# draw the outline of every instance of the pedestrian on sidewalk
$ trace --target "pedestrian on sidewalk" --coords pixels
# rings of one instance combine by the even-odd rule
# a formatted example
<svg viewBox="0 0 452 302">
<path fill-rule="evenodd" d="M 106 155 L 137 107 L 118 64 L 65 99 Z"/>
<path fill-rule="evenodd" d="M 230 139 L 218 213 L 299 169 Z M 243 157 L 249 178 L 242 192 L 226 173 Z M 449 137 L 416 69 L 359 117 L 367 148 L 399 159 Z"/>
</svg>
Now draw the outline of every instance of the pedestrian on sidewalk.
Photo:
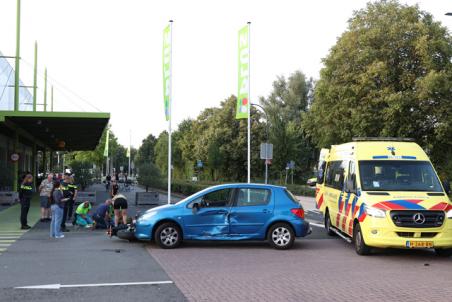
<svg viewBox="0 0 452 302">
<path fill-rule="evenodd" d="M 57 238 L 65 238 L 61 231 L 61 223 L 63 216 L 64 209 L 64 205 L 68 199 L 63 197 L 63 193 L 61 189 L 61 185 L 59 181 L 55 181 L 53 184 L 53 187 L 51 191 L 51 209 L 52 215 L 50 227 L 50 237 Z"/>
<path fill-rule="evenodd" d="M 53 173 L 49 173 L 46 179 L 42 180 L 42 181 L 39 187 L 40 198 L 41 216 L 41 222 L 48 221 L 50 221 L 50 197 L 51 191 L 53 187 L 53 177 L 54 177 Z"/>
<path fill-rule="evenodd" d="M 111 191 L 110 193 L 111 197 L 113 197 L 119 193 L 119 187 L 118 182 L 117 180 L 113 180 L 112 183 Z"/>
<path fill-rule="evenodd" d="M 21 212 L 20 216 L 21 228 L 23 230 L 29 229 L 31 228 L 28 224 L 27 218 L 30 206 L 31 199 L 33 195 L 33 176 L 30 174 L 26 174 L 21 184 L 19 192 L 19 198 L 21 206 Z"/>
<path fill-rule="evenodd" d="M 65 172 L 63 180 L 61 183 L 61 187 L 63 195 L 63 197 L 68 200 L 66 201 L 68 202 L 64 203 L 63 216 L 61 222 L 61 231 L 64 232 L 69 232 L 69 231 L 66 227 L 66 221 L 70 204 L 73 205 L 73 192 L 69 187 L 71 183 L 70 176 L 70 174 L 66 173 Z"/>
</svg>

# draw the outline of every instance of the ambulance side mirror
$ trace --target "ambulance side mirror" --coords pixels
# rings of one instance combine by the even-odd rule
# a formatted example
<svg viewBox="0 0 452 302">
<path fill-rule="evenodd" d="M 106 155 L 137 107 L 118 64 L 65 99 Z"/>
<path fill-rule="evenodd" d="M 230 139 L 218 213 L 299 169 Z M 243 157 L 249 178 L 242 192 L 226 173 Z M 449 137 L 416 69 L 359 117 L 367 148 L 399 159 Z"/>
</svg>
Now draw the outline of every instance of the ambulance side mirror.
<svg viewBox="0 0 452 302">
<path fill-rule="evenodd" d="M 451 188 L 449 182 L 446 180 L 445 179 L 442 183 L 444 189 L 446 193 L 446 194 L 450 194 L 451 192 Z"/>
</svg>

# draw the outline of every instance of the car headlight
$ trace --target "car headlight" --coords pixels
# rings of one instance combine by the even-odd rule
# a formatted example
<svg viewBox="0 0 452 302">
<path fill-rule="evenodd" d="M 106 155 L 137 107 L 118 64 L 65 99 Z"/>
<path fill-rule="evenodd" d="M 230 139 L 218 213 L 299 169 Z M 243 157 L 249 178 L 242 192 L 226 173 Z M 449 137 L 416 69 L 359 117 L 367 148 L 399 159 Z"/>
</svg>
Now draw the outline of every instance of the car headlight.
<svg viewBox="0 0 452 302">
<path fill-rule="evenodd" d="M 150 218 L 156 214 L 158 212 L 153 211 L 155 212 L 149 212 L 144 214 L 137 219 L 137 222 L 142 222 L 140 221 L 146 220 Z"/>
<path fill-rule="evenodd" d="M 452 219 L 452 209 L 448 211 L 446 216 L 447 216 L 448 219 Z"/>
<path fill-rule="evenodd" d="M 367 215 L 370 216 L 378 218 L 382 218 L 386 217 L 386 213 L 385 210 L 375 208 L 367 206 L 366 205 L 365 210 Z"/>
</svg>

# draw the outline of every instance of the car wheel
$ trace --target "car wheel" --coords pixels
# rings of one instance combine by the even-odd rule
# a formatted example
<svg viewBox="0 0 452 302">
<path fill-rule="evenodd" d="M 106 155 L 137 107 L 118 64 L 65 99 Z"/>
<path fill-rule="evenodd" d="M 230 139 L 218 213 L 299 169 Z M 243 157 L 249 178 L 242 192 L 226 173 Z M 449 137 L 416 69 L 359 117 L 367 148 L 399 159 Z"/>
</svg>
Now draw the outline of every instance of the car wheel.
<svg viewBox="0 0 452 302">
<path fill-rule="evenodd" d="M 327 210 L 325 217 L 325 228 L 327 232 L 328 235 L 330 236 L 334 236 L 337 234 L 332 230 L 331 225 L 331 221 L 330 216 L 328 211 Z"/>
<path fill-rule="evenodd" d="M 357 223 L 354 228 L 353 234 L 354 236 L 353 237 L 355 248 L 356 253 L 360 255 L 366 255 L 370 254 L 371 250 L 372 249 L 368 246 L 366 244 L 363 237 L 359 223 Z"/>
<path fill-rule="evenodd" d="M 154 238 L 156 243 L 163 249 L 170 249 L 175 248 L 179 246 L 182 240 L 182 235 L 179 226 L 174 223 L 168 222 L 170 223 L 163 223 L 156 229 Z"/>
<path fill-rule="evenodd" d="M 452 256 L 452 249 L 442 249 L 438 248 L 434 250 L 436 251 L 435 252 L 438 256 L 443 257 L 448 257 Z"/>
<path fill-rule="evenodd" d="M 274 248 L 283 250 L 285 249 L 289 249 L 293 246 L 295 239 L 295 235 L 290 225 L 286 223 L 276 223 L 269 229 L 268 233 L 267 238 L 270 243 Z"/>
</svg>

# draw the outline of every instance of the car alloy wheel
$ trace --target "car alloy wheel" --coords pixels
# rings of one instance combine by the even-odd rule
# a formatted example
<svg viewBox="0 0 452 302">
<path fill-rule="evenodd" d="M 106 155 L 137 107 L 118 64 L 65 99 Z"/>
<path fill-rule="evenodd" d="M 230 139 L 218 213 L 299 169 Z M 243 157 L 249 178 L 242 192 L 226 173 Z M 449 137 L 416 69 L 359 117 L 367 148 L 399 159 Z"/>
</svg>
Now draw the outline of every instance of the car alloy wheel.
<svg viewBox="0 0 452 302">
<path fill-rule="evenodd" d="M 295 236 L 292 230 L 288 224 L 284 223 L 277 223 L 270 228 L 268 235 L 268 239 L 272 246 L 276 248 L 277 249 L 286 249 L 291 248 L 293 244 L 295 239 Z"/>
<path fill-rule="evenodd" d="M 169 247 L 170 246 L 174 245 L 177 242 L 179 235 L 175 228 L 171 227 L 167 227 L 161 231 L 160 235 L 160 239 L 163 244 Z"/>
<path fill-rule="evenodd" d="M 168 249 L 174 248 L 178 246 L 182 240 L 182 238 L 180 229 L 176 224 L 172 223 L 165 223 L 161 225 L 160 225 L 155 232 L 155 240 L 156 242 L 161 248 Z"/>
</svg>

